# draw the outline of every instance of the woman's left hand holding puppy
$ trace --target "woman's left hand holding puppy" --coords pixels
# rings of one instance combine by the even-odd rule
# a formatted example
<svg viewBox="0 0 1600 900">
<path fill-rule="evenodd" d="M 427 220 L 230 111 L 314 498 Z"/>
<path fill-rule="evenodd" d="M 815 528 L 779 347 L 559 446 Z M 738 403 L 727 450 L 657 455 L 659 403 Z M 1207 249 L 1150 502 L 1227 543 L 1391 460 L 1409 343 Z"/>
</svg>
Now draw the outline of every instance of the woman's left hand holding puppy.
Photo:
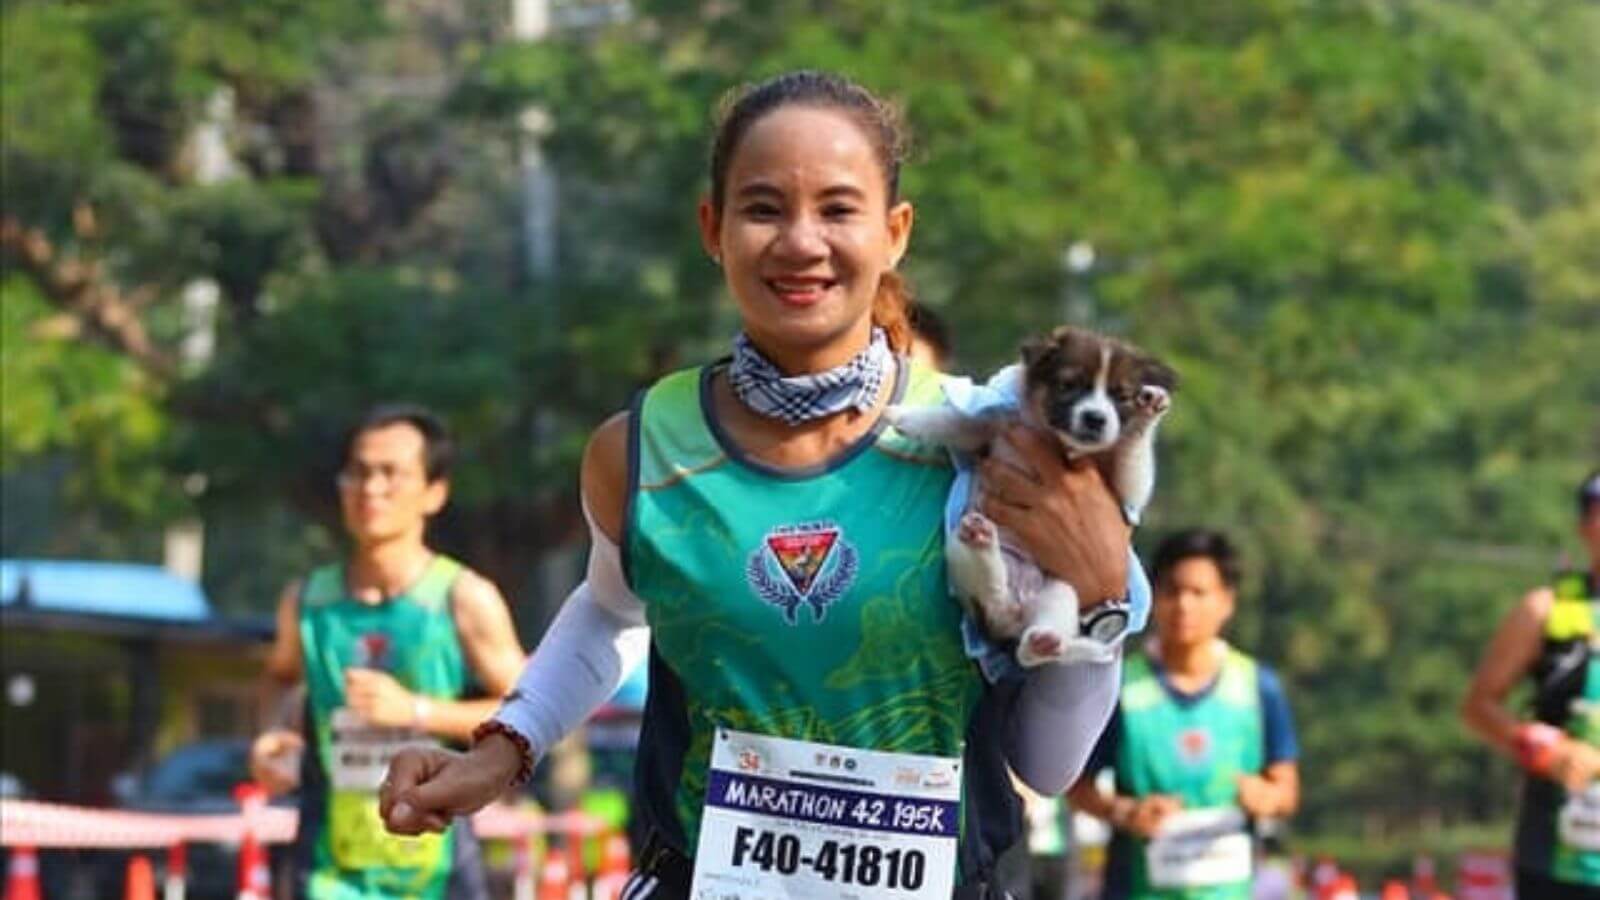
<svg viewBox="0 0 1600 900">
<path fill-rule="evenodd" d="M 1085 607 L 1126 595 L 1131 529 L 1125 520 L 1118 501 L 1097 467 L 1087 459 L 1068 462 L 1057 446 L 1030 428 L 1014 425 L 999 438 L 1011 444 L 1028 468 L 1020 468 L 992 453 L 978 467 L 983 489 L 982 511 L 1004 529 L 1009 529 L 1042 569 L 1074 586 Z"/>
</svg>

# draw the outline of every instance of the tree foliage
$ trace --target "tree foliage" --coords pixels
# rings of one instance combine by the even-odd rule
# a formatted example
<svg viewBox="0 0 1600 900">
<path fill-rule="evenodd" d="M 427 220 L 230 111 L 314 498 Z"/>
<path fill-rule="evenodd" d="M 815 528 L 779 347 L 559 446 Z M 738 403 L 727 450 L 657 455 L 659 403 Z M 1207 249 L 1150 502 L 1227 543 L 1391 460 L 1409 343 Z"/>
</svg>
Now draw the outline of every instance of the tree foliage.
<svg viewBox="0 0 1600 900">
<path fill-rule="evenodd" d="M 1453 712 L 1484 637 L 1518 592 L 1544 577 L 1571 529 L 1570 488 L 1600 457 L 1600 60 L 1600 10 L 1558 0 L 1159 3 L 1155 0 L 781 0 L 636 2 L 627 21 L 567 30 L 537 45 L 508 40 L 490 4 L 218 4 L 192 0 L 5 4 L 6 465 L 68 453 L 82 496 L 155 522 L 193 507 L 233 515 L 284 496 L 325 515 L 328 456 L 341 423 L 363 404 L 405 396 L 443 408 L 463 437 L 464 461 L 444 539 L 516 591 L 534 554 L 572 535 L 574 465 L 588 429 L 657 372 L 715 354 L 735 325 L 693 228 L 714 104 L 729 86 L 798 65 L 839 69 L 902 101 L 918 137 L 903 189 L 919 208 L 908 270 L 923 299 L 953 322 L 963 367 L 981 372 L 1003 363 L 1023 334 L 1068 318 L 1127 335 L 1173 360 L 1185 382 L 1162 438 L 1162 475 L 1147 537 L 1190 522 L 1227 527 L 1248 548 L 1250 583 L 1234 635 L 1284 672 L 1300 717 L 1312 827 L 1385 829 L 1505 815 L 1510 779 L 1463 735 Z M 523 124 L 533 108 L 549 119 L 538 146 L 560 176 L 555 270 L 530 268 L 517 163 L 535 144 Z M 240 172 L 219 184 L 195 183 L 191 143 L 223 88 L 233 104 L 226 135 Z M 215 359 L 184 365 L 182 290 L 198 277 L 221 291 Z M 1070 245 L 1093 246 L 1092 267 L 1063 266 Z M 200 498 L 179 490 L 186 473 L 207 476 Z"/>
</svg>

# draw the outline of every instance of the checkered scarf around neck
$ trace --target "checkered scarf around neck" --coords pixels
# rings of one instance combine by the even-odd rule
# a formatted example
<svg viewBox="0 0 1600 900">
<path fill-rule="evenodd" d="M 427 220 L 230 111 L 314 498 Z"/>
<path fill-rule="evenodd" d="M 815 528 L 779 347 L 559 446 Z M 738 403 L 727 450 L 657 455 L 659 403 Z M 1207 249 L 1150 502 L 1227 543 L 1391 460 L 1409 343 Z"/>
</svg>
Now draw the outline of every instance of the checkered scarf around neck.
<svg viewBox="0 0 1600 900">
<path fill-rule="evenodd" d="M 790 426 L 830 416 L 852 408 L 864 412 L 871 410 L 894 363 L 894 357 L 883 328 L 874 328 L 869 346 L 846 363 L 822 372 L 786 376 L 741 332 L 735 339 L 733 356 L 727 375 L 734 393 L 747 408 L 762 416 L 781 420 Z"/>
</svg>

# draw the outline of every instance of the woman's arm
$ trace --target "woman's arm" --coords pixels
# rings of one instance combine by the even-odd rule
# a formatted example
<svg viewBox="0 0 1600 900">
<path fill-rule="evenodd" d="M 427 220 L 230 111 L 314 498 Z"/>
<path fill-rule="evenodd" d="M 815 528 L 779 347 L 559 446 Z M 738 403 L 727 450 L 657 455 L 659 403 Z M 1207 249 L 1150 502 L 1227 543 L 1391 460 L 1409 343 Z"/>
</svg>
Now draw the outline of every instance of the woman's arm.
<svg viewBox="0 0 1600 900">
<path fill-rule="evenodd" d="M 1031 670 L 1013 709 L 1004 738 L 1007 761 L 1015 772 L 1033 791 L 1049 797 L 1062 793 L 1082 772 L 1117 703 L 1121 679 L 1121 652 L 1111 662 L 1040 666 Z"/>
<path fill-rule="evenodd" d="M 1056 794 L 1080 775 L 1115 708 L 1121 687 L 1121 650 L 1111 662 L 1040 666 L 1030 670 L 1011 712 L 1005 737 L 1005 756 L 1015 772 L 1040 794 Z M 1140 563 L 1130 549 L 1124 549 L 1128 579 L 1125 590 L 1131 609 L 1130 629 L 1142 628 L 1149 607 L 1151 588 Z"/>
<path fill-rule="evenodd" d="M 1067 462 L 1059 450 L 1030 428 L 1013 428 L 1004 435 L 1027 465 L 1023 469 L 992 456 L 980 466 L 986 514 L 1012 532 L 1045 571 L 1075 586 L 1082 607 L 1125 597 L 1141 601 L 1134 606 L 1147 607 L 1149 586 L 1129 548 L 1130 531 L 1115 497 L 1094 465 Z M 1031 670 L 1010 717 L 1006 736 L 1006 755 L 1016 774 L 1043 796 L 1060 794 L 1078 776 L 1112 713 L 1120 690 L 1121 654 L 1104 664 L 1046 665 Z"/>
<path fill-rule="evenodd" d="M 516 685 L 493 718 L 526 738 L 536 757 L 573 731 L 614 694 L 624 679 L 647 656 L 649 639 L 643 604 L 624 584 L 618 548 L 591 520 L 591 547 L 587 578 L 571 594 L 517 680 Z"/>
</svg>

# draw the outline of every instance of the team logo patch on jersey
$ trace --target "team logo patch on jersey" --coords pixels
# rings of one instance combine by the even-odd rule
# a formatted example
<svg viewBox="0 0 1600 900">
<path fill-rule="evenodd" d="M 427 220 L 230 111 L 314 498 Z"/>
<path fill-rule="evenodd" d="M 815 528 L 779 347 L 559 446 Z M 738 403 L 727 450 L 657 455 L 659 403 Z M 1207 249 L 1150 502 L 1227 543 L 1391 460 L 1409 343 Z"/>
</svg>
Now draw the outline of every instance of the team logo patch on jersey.
<svg viewBox="0 0 1600 900">
<path fill-rule="evenodd" d="M 760 600 L 781 609 L 788 624 L 797 624 L 799 607 L 804 604 L 812 610 L 814 621 L 821 622 L 829 605 L 843 595 L 857 575 L 858 555 L 854 547 L 844 539 L 840 528 L 829 521 L 794 526 L 781 526 L 770 531 L 747 561 L 746 579 Z"/>
<path fill-rule="evenodd" d="M 1193 728 L 1182 731 L 1177 737 L 1177 747 L 1180 758 L 1189 765 L 1198 765 L 1207 761 L 1211 754 L 1212 741 L 1209 732 L 1200 728 Z"/>
<path fill-rule="evenodd" d="M 382 632 L 369 632 L 358 637 L 355 645 L 352 663 L 355 667 L 385 670 L 389 668 L 389 660 L 391 645 L 390 637 Z"/>
</svg>

